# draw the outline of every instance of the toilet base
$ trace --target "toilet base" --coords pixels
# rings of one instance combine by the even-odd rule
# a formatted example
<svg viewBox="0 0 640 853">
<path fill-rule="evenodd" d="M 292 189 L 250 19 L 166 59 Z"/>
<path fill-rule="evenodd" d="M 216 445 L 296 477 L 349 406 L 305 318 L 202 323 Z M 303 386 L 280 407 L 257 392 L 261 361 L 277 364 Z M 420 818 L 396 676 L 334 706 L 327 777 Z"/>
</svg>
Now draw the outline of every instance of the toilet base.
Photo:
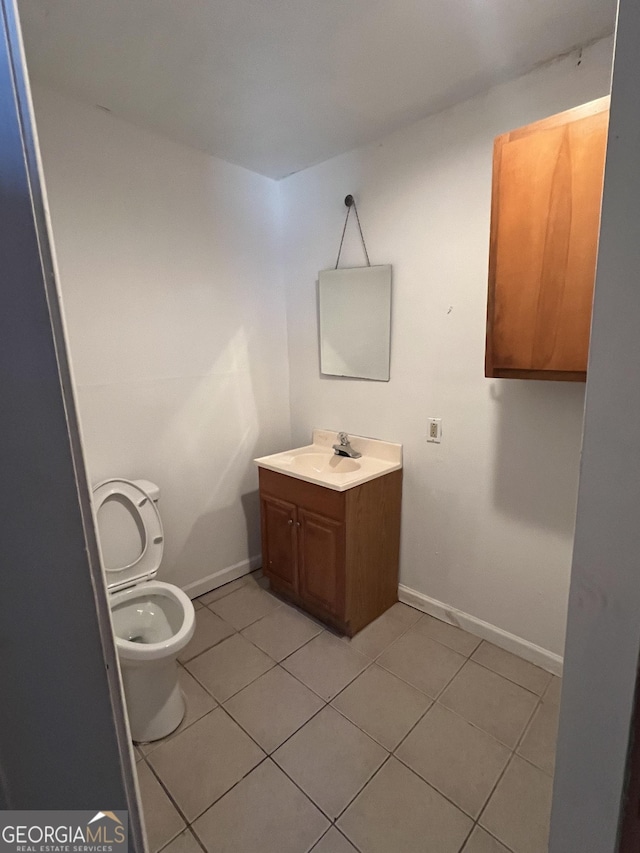
<svg viewBox="0 0 640 853">
<path fill-rule="evenodd" d="M 121 659 L 120 660 L 126 704 L 132 740 L 136 742 L 147 742 L 157 740 L 167 736 L 179 726 L 185 714 L 185 702 L 178 680 L 178 666 L 175 658 L 164 660 L 139 663 Z"/>
</svg>

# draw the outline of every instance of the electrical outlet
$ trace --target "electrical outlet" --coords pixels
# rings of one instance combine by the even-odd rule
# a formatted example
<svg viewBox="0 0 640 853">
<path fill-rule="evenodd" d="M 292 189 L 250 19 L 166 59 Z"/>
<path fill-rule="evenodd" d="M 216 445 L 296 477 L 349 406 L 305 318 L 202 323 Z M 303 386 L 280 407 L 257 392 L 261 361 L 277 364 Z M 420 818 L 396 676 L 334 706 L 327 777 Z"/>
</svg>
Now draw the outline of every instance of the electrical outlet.
<svg viewBox="0 0 640 853">
<path fill-rule="evenodd" d="M 441 443 L 442 427 L 441 418 L 429 418 L 428 423 L 428 428 L 427 441 L 433 443 Z"/>
</svg>

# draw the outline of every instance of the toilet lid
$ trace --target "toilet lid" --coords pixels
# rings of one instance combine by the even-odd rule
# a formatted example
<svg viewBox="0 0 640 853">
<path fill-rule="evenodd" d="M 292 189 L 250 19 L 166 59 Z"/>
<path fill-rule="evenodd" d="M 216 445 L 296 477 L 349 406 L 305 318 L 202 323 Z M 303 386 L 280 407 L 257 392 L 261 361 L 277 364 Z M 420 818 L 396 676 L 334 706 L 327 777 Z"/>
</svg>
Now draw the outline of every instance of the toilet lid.
<svg viewBox="0 0 640 853">
<path fill-rule="evenodd" d="M 163 551 L 163 531 L 160 517 L 155 503 L 141 487 L 132 481 L 114 478 L 102 482 L 95 486 L 93 493 L 94 512 L 98 529 L 97 519 L 100 508 L 109 498 L 116 497 L 124 503 L 133 517 L 139 519 L 142 536 L 142 549 L 139 557 L 132 562 L 119 568 L 104 567 L 108 590 L 113 591 L 137 584 L 155 577 L 161 562 Z"/>
</svg>

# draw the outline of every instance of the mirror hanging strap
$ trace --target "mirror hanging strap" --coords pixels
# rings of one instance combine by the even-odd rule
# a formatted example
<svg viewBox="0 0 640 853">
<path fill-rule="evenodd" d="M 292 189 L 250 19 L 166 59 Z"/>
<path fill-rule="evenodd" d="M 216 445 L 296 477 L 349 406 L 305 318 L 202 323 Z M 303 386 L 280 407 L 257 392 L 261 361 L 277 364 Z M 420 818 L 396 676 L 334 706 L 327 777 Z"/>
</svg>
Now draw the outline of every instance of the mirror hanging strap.
<svg viewBox="0 0 640 853">
<path fill-rule="evenodd" d="M 354 197 L 350 194 L 345 197 L 344 203 L 347 207 L 347 211 L 336 262 L 335 269 L 339 268 L 338 267 L 349 217 L 352 206 L 355 212 L 356 219 L 364 251 L 367 263 L 367 266 L 371 266 L 367 249 Z"/>
</svg>

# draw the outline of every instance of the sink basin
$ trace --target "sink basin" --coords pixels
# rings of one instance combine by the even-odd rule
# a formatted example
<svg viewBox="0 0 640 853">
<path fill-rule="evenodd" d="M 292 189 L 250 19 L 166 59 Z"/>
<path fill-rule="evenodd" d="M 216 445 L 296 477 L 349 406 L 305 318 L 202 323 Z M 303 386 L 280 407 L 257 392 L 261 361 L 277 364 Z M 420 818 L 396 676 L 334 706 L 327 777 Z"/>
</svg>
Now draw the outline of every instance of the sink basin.
<svg viewBox="0 0 640 853">
<path fill-rule="evenodd" d="M 301 473 L 308 473 L 312 475 L 329 476 L 333 474 L 342 474 L 354 472 L 360 470 L 361 466 L 357 460 L 351 458 L 339 456 L 335 454 L 319 453 L 303 453 L 294 457 L 290 468 Z"/>
<path fill-rule="evenodd" d="M 339 441 L 338 433 L 333 431 L 313 429 L 312 444 L 286 451 L 258 458 L 254 460 L 259 467 L 338 491 L 344 491 L 391 472 L 402 468 L 402 445 L 359 436 L 351 435 L 352 446 L 363 455 L 355 459 L 334 454 L 333 446 Z"/>
</svg>

